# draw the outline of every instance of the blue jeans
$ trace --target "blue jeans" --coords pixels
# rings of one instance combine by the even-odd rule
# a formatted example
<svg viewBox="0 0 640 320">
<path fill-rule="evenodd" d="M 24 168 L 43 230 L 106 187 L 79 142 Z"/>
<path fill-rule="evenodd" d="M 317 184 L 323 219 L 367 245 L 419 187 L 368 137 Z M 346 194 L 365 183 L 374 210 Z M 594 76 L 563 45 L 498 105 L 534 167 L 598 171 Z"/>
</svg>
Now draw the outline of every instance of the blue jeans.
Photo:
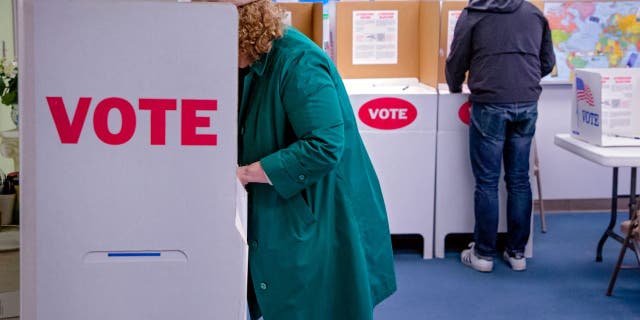
<svg viewBox="0 0 640 320">
<path fill-rule="evenodd" d="M 501 162 L 504 162 L 505 179 L 508 196 L 507 203 L 507 221 L 508 233 L 506 250 L 511 255 L 523 254 L 529 237 L 532 207 L 532 196 L 529 175 L 529 160 L 531 143 L 534 135 L 537 116 L 537 102 L 493 104 L 472 103 L 470 131 L 470 157 L 475 183 L 474 201 L 475 223 L 474 241 L 476 254 L 485 257 L 490 258 L 496 255 L 496 241 L 499 217 L 498 185 L 501 172 Z"/>
</svg>

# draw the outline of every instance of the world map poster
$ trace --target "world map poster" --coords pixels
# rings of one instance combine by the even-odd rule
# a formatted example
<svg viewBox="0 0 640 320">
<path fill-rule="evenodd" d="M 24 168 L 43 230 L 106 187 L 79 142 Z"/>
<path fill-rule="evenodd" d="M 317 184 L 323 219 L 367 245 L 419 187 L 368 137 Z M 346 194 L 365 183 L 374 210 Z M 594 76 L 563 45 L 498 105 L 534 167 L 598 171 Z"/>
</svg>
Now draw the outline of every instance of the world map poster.
<svg viewBox="0 0 640 320">
<path fill-rule="evenodd" d="M 551 74 L 543 78 L 544 82 L 568 83 L 573 81 L 573 69 L 578 68 L 601 68 L 640 67 L 640 1 L 627 1 L 625 2 L 546 2 L 544 6 L 544 13 L 550 24 L 556 57 L 557 65 Z"/>
</svg>

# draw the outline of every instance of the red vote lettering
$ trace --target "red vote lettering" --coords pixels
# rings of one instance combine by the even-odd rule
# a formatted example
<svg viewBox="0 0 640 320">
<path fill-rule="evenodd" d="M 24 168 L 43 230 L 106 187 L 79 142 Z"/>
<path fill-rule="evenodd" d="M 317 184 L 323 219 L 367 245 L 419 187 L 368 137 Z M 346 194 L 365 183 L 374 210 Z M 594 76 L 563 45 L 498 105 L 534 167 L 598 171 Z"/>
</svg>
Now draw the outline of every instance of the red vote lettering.
<svg viewBox="0 0 640 320">
<path fill-rule="evenodd" d="M 108 144 L 115 145 L 123 144 L 129 141 L 134 135 L 136 127 L 136 116 L 132 105 L 125 99 L 112 97 L 102 100 L 97 106 L 94 112 L 93 120 L 95 133 L 100 140 Z M 114 109 L 118 109 L 122 117 L 120 133 L 115 134 L 111 133 L 108 126 L 108 118 L 109 112 Z"/>
<path fill-rule="evenodd" d="M 177 103 L 175 99 L 140 99 L 140 110 L 150 110 L 151 130 L 151 145 L 165 145 L 166 137 L 166 110 L 177 110 Z"/>
<path fill-rule="evenodd" d="M 373 128 L 385 130 L 393 130 L 402 128 L 407 126 L 414 122 L 417 117 L 417 108 L 412 104 L 410 102 L 403 99 L 392 97 L 384 97 L 370 100 L 361 106 L 358 111 L 358 116 L 363 123 Z"/>
<path fill-rule="evenodd" d="M 69 120 L 63 100 L 61 97 L 46 97 L 55 125 L 62 143 L 69 144 L 75 144 L 78 142 L 88 111 L 91 100 L 91 97 L 80 97 L 78 103 L 77 108 L 72 121 Z"/>
<path fill-rule="evenodd" d="M 182 99 L 182 130 L 181 141 L 182 145 L 217 145 L 217 135 L 213 134 L 196 134 L 196 127 L 208 127 L 208 117 L 200 117 L 196 116 L 196 110 L 210 110 L 212 111 L 217 110 L 217 100 Z"/>
<path fill-rule="evenodd" d="M 120 145 L 129 142 L 136 132 L 137 122 L 136 112 L 132 104 L 125 99 L 116 97 L 111 97 L 102 100 L 97 105 L 93 114 L 93 125 L 96 136 L 105 143 L 111 145 Z M 197 110 L 212 111 L 217 110 L 217 100 L 195 99 L 182 99 L 181 122 L 181 145 L 202 146 L 206 145 L 213 146 L 217 145 L 217 134 L 197 134 L 197 128 L 210 127 L 210 117 L 197 116 Z M 80 97 L 71 121 L 62 97 L 46 97 L 55 126 L 62 144 L 77 144 L 86 120 L 91 102 L 92 97 Z M 177 99 L 162 99 L 140 98 L 139 103 L 139 110 L 149 110 L 150 124 L 150 145 L 166 145 L 166 133 L 167 111 L 177 110 Z M 122 120 L 120 129 L 116 132 L 111 131 L 108 123 L 109 113 L 115 110 L 120 114 Z"/>
</svg>

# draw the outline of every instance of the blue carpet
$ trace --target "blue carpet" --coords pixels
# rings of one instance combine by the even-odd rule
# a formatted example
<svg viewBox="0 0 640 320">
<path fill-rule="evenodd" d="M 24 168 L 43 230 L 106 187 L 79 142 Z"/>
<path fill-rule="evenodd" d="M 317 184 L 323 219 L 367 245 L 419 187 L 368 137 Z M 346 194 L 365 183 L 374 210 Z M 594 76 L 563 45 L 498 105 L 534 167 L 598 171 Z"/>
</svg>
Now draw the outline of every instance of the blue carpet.
<svg viewBox="0 0 640 320">
<path fill-rule="evenodd" d="M 621 244 L 612 239 L 608 239 L 603 249 L 603 262 L 595 262 L 595 254 L 598 241 L 609 221 L 609 214 L 588 213 L 584 214 L 547 214 L 547 234 L 540 233 L 539 218 L 535 216 L 533 258 L 528 260 L 528 271 L 514 272 L 502 260 L 495 260 L 493 272 L 486 274 L 475 271 L 461 264 L 459 260 L 459 252 L 447 251 L 444 259 L 423 260 L 417 251 L 397 251 L 395 255 L 398 290 L 395 294 L 376 307 L 374 320 L 456 319 L 640 319 L 640 269 L 621 270 L 612 297 L 607 297 L 605 293 Z M 634 253 L 628 250 L 624 264 L 636 266 Z M 618 223 L 629 215 L 620 213 L 618 217 Z"/>
</svg>

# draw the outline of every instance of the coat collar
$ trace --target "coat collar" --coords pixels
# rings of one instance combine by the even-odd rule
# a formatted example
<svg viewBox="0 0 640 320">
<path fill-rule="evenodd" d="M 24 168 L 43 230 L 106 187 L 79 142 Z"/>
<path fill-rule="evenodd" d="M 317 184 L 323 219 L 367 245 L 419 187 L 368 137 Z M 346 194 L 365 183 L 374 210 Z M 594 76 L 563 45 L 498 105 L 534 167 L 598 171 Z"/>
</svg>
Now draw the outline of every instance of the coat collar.
<svg viewBox="0 0 640 320">
<path fill-rule="evenodd" d="M 257 60 L 249 66 L 250 71 L 243 79 L 244 83 L 243 87 L 242 98 L 239 109 L 239 113 L 240 121 L 244 123 L 244 117 L 246 116 L 248 99 L 249 94 L 254 74 L 258 76 L 258 77 L 262 77 L 265 71 L 267 65 L 270 59 L 273 50 L 271 50 L 263 55 Z"/>
<path fill-rule="evenodd" d="M 272 53 L 272 49 L 270 51 L 263 55 L 256 61 L 250 66 L 251 70 L 259 76 L 263 75 L 267 65 Z"/>
<path fill-rule="evenodd" d="M 249 66 L 250 71 L 244 78 L 244 82 L 242 96 L 242 100 L 239 109 L 239 113 L 240 121 L 244 123 L 244 117 L 246 114 L 247 102 L 249 94 L 252 81 L 255 73 L 258 77 L 262 77 L 265 71 L 266 67 L 270 60 L 273 52 L 273 46 L 270 51 L 263 55 L 257 60 Z"/>
<path fill-rule="evenodd" d="M 279 38 L 273 39 L 272 44 L 271 50 L 264 54 L 250 66 L 252 72 L 258 74 L 256 75 L 261 76 L 264 74 L 266 67 L 271 59 L 273 59 L 272 55 L 274 55 L 274 49 L 276 46 L 277 42 L 279 42 L 289 30 L 289 27 L 285 27 L 283 31 L 283 36 Z"/>
</svg>

